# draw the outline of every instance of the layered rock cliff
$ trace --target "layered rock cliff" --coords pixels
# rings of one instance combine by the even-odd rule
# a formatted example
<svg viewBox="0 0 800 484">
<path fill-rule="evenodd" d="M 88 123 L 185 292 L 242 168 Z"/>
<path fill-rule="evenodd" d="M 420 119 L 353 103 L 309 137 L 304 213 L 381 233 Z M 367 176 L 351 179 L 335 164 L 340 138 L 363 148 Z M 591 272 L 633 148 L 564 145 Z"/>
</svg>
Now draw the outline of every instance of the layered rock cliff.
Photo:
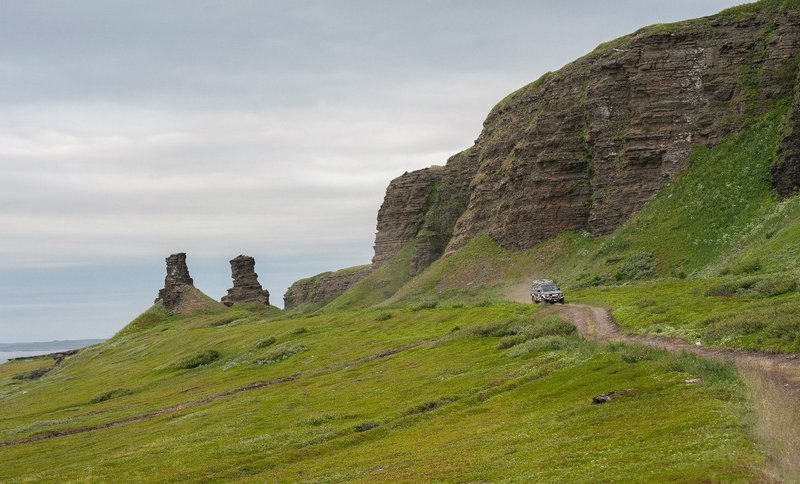
<svg viewBox="0 0 800 484">
<path fill-rule="evenodd" d="M 378 215 L 374 265 L 381 265 L 412 240 L 416 241 L 410 272 L 416 274 L 443 254 L 457 250 L 473 238 L 484 233 L 506 247 L 526 248 L 569 229 L 598 235 L 612 232 L 651 199 L 671 178 L 687 166 L 689 154 L 696 146 L 709 146 L 747 125 L 762 113 L 789 98 L 796 89 L 800 42 L 800 10 L 777 0 L 768 0 L 732 9 L 711 17 L 647 28 L 600 46 L 593 52 L 509 95 L 494 107 L 473 147 L 451 158 L 446 164 L 405 174 L 391 182 Z M 800 94 L 795 94 L 792 118 L 787 120 L 786 135 L 775 160 L 774 185 L 784 197 L 800 187 L 800 151 L 799 144 Z"/>
</svg>

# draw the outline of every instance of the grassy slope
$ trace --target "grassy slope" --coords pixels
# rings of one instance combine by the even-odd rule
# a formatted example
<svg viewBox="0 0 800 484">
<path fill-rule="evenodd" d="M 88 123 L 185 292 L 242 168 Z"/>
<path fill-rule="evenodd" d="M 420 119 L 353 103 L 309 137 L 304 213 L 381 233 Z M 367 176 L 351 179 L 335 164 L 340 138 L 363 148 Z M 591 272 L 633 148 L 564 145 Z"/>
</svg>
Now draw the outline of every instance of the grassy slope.
<svg viewBox="0 0 800 484">
<path fill-rule="evenodd" d="M 414 251 L 414 242 L 411 241 L 389 260 L 354 285 L 343 294 L 324 306 L 324 311 L 329 312 L 368 307 L 379 303 L 390 297 L 401 287 L 411 279 L 410 272 L 410 261 Z"/>
<path fill-rule="evenodd" d="M 111 421 L 276 377 L 299 374 L 297 380 L 237 394 L 129 425 L 0 449 L 0 480 L 130 479 L 167 480 L 248 477 L 261 482 L 265 479 L 386 480 L 456 479 L 491 480 L 515 475 L 519 480 L 595 479 L 598 473 L 611 480 L 729 480 L 753 478 L 762 459 L 744 430 L 742 388 L 730 368 L 634 347 L 601 348 L 580 339 L 570 326 L 548 320 L 535 322 L 536 306 L 505 303 L 480 306 L 409 310 L 344 312 L 301 318 L 267 317 L 244 309 L 222 309 L 190 317 L 166 317 L 155 310 L 146 325 L 79 354 L 40 380 L 19 382 L 9 377 L 46 361 L 0 365 L 0 436 L 5 440 Z M 222 354 L 216 362 L 190 370 L 174 369 L 175 363 L 211 348 Z M 607 405 L 591 405 L 591 397 L 612 390 L 625 390 Z M 90 402 L 113 390 L 128 390 L 96 404 Z M 685 384 L 686 378 L 703 375 L 703 384 Z M 271 336 L 277 341 L 261 349 L 257 344 Z M 406 349 L 390 356 L 374 357 L 390 349 Z M 285 360 L 278 356 L 299 349 Z"/>
</svg>

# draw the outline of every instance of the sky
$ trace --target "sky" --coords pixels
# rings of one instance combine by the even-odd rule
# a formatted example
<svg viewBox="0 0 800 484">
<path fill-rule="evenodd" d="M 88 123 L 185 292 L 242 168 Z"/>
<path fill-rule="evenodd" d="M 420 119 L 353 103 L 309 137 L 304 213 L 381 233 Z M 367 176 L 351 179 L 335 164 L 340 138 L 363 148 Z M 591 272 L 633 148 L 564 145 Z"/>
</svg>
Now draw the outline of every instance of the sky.
<svg viewBox="0 0 800 484">
<path fill-rule="evenodd" d="M 184 251 L 196 286 L 218 300 L 231 285 L 229 260 L 240 254 L 255 256 L 258 275 L 275 305 L 282 306 L 282 294 L 295 279 L 371 261 L 377 212 L 389 181 L 407 171 L 440 163 L 473 143 L 490 108 L 510 92 L 592 50 L 598 44 L 651 24 L 709 15 L 741 2 L 720 0 L 520 1 L 424 0 L 398 1 L 110 0 L 12 0 L 0 2 L 0 343 L 109 337 L 151 305 L 164 279 L 164 257 Z"/>
</svg>

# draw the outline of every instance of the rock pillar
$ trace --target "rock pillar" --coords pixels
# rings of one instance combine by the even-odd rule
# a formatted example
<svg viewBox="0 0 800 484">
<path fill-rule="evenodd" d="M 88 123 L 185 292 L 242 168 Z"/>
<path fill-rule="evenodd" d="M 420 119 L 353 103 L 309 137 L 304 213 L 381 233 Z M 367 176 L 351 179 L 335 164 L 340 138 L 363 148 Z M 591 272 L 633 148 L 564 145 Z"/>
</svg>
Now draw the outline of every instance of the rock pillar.
<svg viewBox="0 0 800 484">
<path fill-rule="evenodd" d="M 255 303 L 269 305 L 269 292 L 262 287 L 258 280 L 258 275 L 254 272 L 255 261 L 253 257 L 241 255 L 230 261 L 233 281 L 233 287 L 228 290 L 228 294 L 221 299 L 222 303 L 227 306 L 231 306 L 236 303 Z"/>
<path fill-rule="evenodd" d="M 164 288 L 160 290 L 156 302 L 161 301 L 168 310 L 173 311 L 178 308 L 182 298 L 183 290 L 187 287 L 193 287 L 193 281 L 189 273 L 185 253 L 175 253 L 166 258 L 166 275 Z"/>
</svg>

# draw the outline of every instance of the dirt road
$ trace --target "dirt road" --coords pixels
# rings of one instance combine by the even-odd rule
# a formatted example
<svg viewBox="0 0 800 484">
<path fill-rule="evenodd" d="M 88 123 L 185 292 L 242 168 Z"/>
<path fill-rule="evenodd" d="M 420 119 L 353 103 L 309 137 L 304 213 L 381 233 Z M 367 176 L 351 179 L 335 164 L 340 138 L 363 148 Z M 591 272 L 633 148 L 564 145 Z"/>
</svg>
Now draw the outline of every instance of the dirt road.
<svg viewBox="0 0 800 484">
<path fill-rule="evenodd" d="M 675 339 L 652 336 L 624 334 L 614 322 L 608 309 L 582 304 L 573 303 L 562 305 L 553 305 L 544 309 L 542 314 L 560 314 L 572 322 L 585 338 L 605 343 L 626 342 L 654 346 L 673 352 L 686 351 L 706 358 L 733 362 L 749 389 L 749 397 L 757 419 L 755 431 L 756 436 L 770 459 L 767 478 L 777 482 L 790 481 L 800 482 L 800 355 L 795 354 L 789 355 L 771 354 L 732 349 L 711 348 Z M 529 294 L 514 294 L 514 301 L 530 303 Z"/>
</svg>

